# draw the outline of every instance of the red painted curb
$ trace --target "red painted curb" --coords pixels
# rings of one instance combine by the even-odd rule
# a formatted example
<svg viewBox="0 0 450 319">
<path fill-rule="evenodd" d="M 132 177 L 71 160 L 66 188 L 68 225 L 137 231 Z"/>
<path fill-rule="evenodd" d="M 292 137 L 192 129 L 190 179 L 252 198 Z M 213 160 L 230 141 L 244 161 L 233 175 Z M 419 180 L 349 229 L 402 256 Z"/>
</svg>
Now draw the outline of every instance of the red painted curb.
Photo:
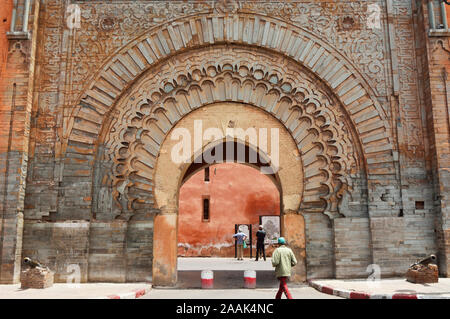
<svg viewBox="0 0 450 319">
<path fill-rule="evenodd" d="M 327 286 L 323 286 L 317 283 L 312 280 L 308 280 L 308 284 L 320 292 L 325 293 L 331 295 L 335 295 L 343 297 L 349 299 L 419 299 L 420 296 L 416 294 L 392 294 L 394 295 L 386 294 L 371 294 L 363 292 L 353 291 L 348 293 L 346 290 L 341 290 L 333 288 Z"/>
<path fill-rule="evenodd" d="M 109 299 L 120 299 L 120 296 L 116 295 L 110 295 L 106 297 Z"/>
<path fill-rule="evenodd" d="M 321 288 L 321 292 L 328 294 L 333 295 L 334 290 L 333 289 L 333 288 L 328 287 L 324 286 Z"/>
<path fill-rule="evenodd" d="M 135 293 L 135 298 L 139 298 L 145 295 L 145 289 L 140 289 L 142 290 L 137 290 Z"/>
<path fill-rule="evenodd" d="M 361 292 L 350 292 L 350 299 L 370 299 L 370 294 Z"/>
</svg>

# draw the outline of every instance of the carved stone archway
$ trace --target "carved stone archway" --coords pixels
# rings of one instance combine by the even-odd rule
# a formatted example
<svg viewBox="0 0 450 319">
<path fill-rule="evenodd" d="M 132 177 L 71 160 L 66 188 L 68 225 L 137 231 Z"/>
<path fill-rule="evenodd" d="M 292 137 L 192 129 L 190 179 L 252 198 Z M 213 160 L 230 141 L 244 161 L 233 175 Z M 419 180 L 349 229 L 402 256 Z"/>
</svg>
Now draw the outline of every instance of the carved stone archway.
<svg viewBox="0 0 450 319">
<path fill-rule="evenodd" d="M 249 48 L 261 48 L 296 62 L 312 73 L 333 91 L 336 97 L 341 103 L 360 138 L 360 142 L 367 161 L 367 174 L 395 175 L 391 130 L 384 111 L 378 102 L 373 91 L 352 63 L 335 49 L 308 31 L 273 18 L 253 14 L 241 14 L 213 14 L 184 18 L 155 28 L 133 41 L 123 48 L 104 65 L 91 82 L 87 84 L 77 106 L 65 123 L 62 147 L 63 153 L 71 142 L 85 144 L 88 148 L 94 145 L 106 116 L 111 110 L 120 96 L 152 67 L 181 52 L 203 47 L 209 47 L 224 43 L 244 45 Z M 89 125 L 92 121 L 100 125 Z"/>
<path fill-rule="evenodd" d="M 95 214 L 97 218 L 105 220 L 139 218 L 152 210 L 161 213 L 155 220 L 155 229 L 154 244 L 154 280 L 164 283 L 173 283 L 175 277 L 162 274 L 173 274 L 163 264 L 173 264 L 173 255 L 162 264 L 164 253 L 172 251 L 176 255 L 176 249 L 162 249 L 167 239 L 158 239 L 161 228 L 168 235 L 170 227 L 176 228 L 175 220 L 166 220 L 176 211 L 177 195 L 167 190 L 177 190 L 177 186 L 163 188 L 158 199 L 159 180 L 177 182 L 179 178 L 156 172 L 157 163 L 161 160 L 161 148 L 169 133 L 180 121 L 194 111 L 216 103 L 236 102 L 257 108 L 279 123 L 295 142 L 294 148 L 303 164 L 302 190 L 289 196 L 297 196 L 298 205 L 291 205 L 289 212 L 316 213 L 325 213 L 331 218 L 342 216 L 352 216 L 350 212 L 339 209 L 339 200 L 345 195 L 359 200 L 360 205 L 356 210 L 360 217 L 367 215 L 366 190 L 360 186 L 366 183 L 362 148 L 356 131 L 343 106 L 325 84 L 319 81 L 306 69 L 282 57 L 263 51 L 250 50 L 239 46 L 217 46 L 209 49 L 201 49 L 180 54 L 163 64 L 148 75 L 142 77 L 121 97 L 103 125 L 97 157 L 101 167 L 106 167 L 105 171 L 97 170 L 94 195 L 112 199 L 111 210 L 96 209 Z M 296 224 L 293 216 L 289 225 Z"/>
<path fill-rule="evenodd" d="M 236 102 L 253 106 L 277 119 L 294 139 L 303 164 L 304 186 L 300 195 L 301 203 L 297 210 L 305 214 L 325 213 L 331 220 L 338 217 L 367 217 L 369 208 L 367 202 L 371 192 L 380 197 L 385 193 L 384 185 L 374 185 L 366 176 L 383 174 L 385 181 L 396 180 L 389 124 L 371 89 L 358 72 L 346 58 L 308 32 L 271 18 L 240 14 L 232 16 L 207 15 L 183 19 L 174 24 L 160 26 L 123 48 L 100 70 L 92 83 L 88 84 L 71 116 L 65 120 L 62 153 L 95 154 L 96 160 L 92 190 L 92 214 L 97 220 L 140 219 L 150 214 L 161 213 L 165 209 L 155 195 L 155 171 L 162 144 L 173 127 L 192 111 L 215 103 Z M 351 210 L 348 205 L 349 201 L 354 204 Z"/>
<path fill-rule="evenodd" d="M 160 66 L 154 77 L 143 77 L 119 102 L 115 112 L 110 114 L 109 124 L 105 124 L 102 134 L 102 162 L 112 163 L 112 172 L 102 186 L 112 190 L 112 197 L 116 203 L 116 216 L 122 215 L 127 219 L 141 210 L 147 210 L 156 206 L 153 194 L 153 174 L 161 144 L 175 124 L 188 113 L 203 106 L 220 102 L 238 102 L 256 106 L 278 119 L 291 134 L 304 161 L 305 187 L 301 209 L 310 212 L 324 212 L 333 218 L 339 216 L 337 201 L 345 193 L 352 193 L 355 180 L 365 178 L 363 163 L 357 137 L 338 100 L 306 72 L 300 76 L 298 66 L 293 66 L 282 60 L 275 60 L 270 63 L 262 62 L 274 57 L 269 54 L 252 52 L 245 54 L 245 50 L 227 56 L 227 46 L 178 55 L 175 60 Z M 353 174 L 359 177 L 354 180 L 349 176 Z M 367 208 L 362 205 L 360 209 L 363 213 Z"/>
<path fill-rule="evenodd" d="M 201 119 L 205 129 L 212 128 L 221 130 L 231 122 L 245 131 L 252 128 L 258 131 L 262 128 L 270 130 L 277 129 L 276 141 L 280 141 L 279 150 L 280 156 L 278 164 L 279 170 L 274 172 L 280 192 L 280 210 L 282 233 L 288 239 L 298 258 L 298 265 L 294 270 L 293 277 L 298 281 L 306 281 L 306 250 L 304 223 L 303 216 L 298 213 L 302 199 L 304 180 L 302 162 L 295 141 L 288 130 L 281 124 L 277 118 L 258 108 L 244 103 L 228 102 L 217 102 L 194 110 L 178 121 L 164 140 L 161 145 L 154 169 L 154 198 L 160 209 L 160 213 L 155 216 L 153 281 L 153 285 L 173 285 L 177 280 L 177 261 L 178 197 L 181 184 L 187 171 L 199 155 L 208 153 L 210 149 L 230 139 L 230 135 L 201 141 L 199 151 L 195 148 L 196 141 L 191 140 L 192 156 L 184 163 L 173 162 L 173 151 L 180 142 L 178 138 L 172 139 L 173 133 L 178 129 L 186 129 L 192 132 L 196 121 Z M 240 144 L 247 145 L 258 153 L 268 154 L 254 144 L 250 137 L 244 139 L 231 139 Z M 266 140 L 268 145 L 272 145 L 274 136 L 269 133 Z M 268 156 L 263 157 L 274 159 L 274 155 L 271 148 Z"/>
</svg>

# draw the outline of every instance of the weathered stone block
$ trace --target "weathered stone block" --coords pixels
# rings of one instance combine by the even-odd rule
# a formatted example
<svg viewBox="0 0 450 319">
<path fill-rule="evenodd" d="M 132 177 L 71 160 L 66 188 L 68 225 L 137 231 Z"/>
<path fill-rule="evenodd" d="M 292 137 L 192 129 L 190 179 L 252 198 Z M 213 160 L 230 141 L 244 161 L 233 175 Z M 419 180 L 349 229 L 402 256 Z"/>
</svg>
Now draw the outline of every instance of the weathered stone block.
<svg viewBox="0 0 450 319">
<path fill-rule="evenodd" d="M 406 273 L 406 277 L 407 281 L 414 283 L 422 284 L 427 283 L 437 283 L 439 279 L 438 276 L 438 266 L 433 264 L 430 264 L 426 266 L 422 265 L 412 266 Z"/>
<path fill-rule="evenodd" d="M 333 221 L 334 235 L 334 247 L 336 271 L 335 276 L 338 278 L 348 278 L 367 277 L 367 267 L 371 264 L 372 258 L 370 248 L 370 240 L 371 242 L 369 227 L 370 222 L 368 218 L 338 218 Z"/>
<path fill-rule="evenodd" d="M 53 286 L 54 280 L 54 273 L 47 269 L 42 269 L 37 267 L 32 269 L 28 269 L 21 272 L 20 283 L 21 281 L 21 289 L 26 289 L 30 288 L 39 289 L 48 288 Z"/>
</svg>

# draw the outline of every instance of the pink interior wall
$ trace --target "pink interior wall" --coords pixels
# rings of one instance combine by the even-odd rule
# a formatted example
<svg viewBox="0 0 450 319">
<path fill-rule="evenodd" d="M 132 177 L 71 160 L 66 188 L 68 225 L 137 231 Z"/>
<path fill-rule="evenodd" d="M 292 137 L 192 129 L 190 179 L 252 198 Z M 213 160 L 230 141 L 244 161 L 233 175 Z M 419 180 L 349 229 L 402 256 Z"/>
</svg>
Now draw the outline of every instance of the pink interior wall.
<svg viewBox="0 0 450 319">
<path fill-rule="evenodd" d="M 450 5 L 446 5 L 446 11 L 448 24 L 450 27 Z"/>
<path fill-rule="evenodd" d="M 0 9 L 0 76 L 4 68 L 4 63 L 6 62 L 6 58 L 8 50 L 8 41 L 6 37 L 6 33 L 10 28 L 11 17 L 12 11 L 12 0 L 1 0 Z"/>
<path fill-rule="evenodd" d="M 178 256 L 201 256 L 234 257 L 234 242 L 233 237 L 235 224 L 253 224 L 253 237 L 259 224 L 259 215 L 280 215 L 280 193 L 272 181 L 258 170 L 248 166 L 233 163 L 215 164 L 210 167 L 210 182 L 204 182 L 204 169 L 192 176 L 181 188 L 179 197 Z M 210 221 L 203 221 L 203 199 L 206 195 L 210 197 Z M 255 238 L 253 238 L 253 244 L 257 243 Z M 248 248 L 246 254 L 250 254 Z M 252 255 L 255 256 L 255 249 Z"/>
</svg>

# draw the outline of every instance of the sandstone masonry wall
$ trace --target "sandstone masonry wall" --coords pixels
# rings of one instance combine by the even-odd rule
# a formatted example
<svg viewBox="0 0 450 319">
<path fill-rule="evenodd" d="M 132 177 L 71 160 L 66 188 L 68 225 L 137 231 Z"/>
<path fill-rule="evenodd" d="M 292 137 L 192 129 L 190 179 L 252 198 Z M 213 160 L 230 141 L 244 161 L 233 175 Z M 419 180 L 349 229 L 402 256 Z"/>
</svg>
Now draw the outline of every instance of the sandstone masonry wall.
<svg viewBox="0 0 450 319">
<path fill-rule="evenodd" d="M 199 72 L 189 69 L 207 49 L 212 54 L 219 46 L 227 44 L 229 51 L 214 59 L 220 67 L 233 69 L 228 79 L 243 79 L 236 102 L 248 103 L 254 96 L 263 107 L 272 97 L 263 90 L 271 84 L 281 99 L 273 105 L 275 118 L 291 127 L 296 123 L 281 111 L 298 102 L 285 92 L 311 87 L 293 79 L 315 77 L 314 88 L 328 93 L 314 98 L 322 112 L 331 110 L 340 116 L 326 123 L 317 113 L 311 136 L 297 135 L 300 152 L 329 136 L 318 159 L 302 154 L 307 165 L 304 202 L 298 212 L 305 215 L 306 271 L 308 278 L 322 278 L 367 276 L 366 265 L 379 264 L 383 276 L 402 275 L 410 263 L 427 254 L 437 253 L 441 275 L 448 276 L 450 268 L 450 127 L 449 123 L 450 79 L 450 33 L 430 31 L 427 1 L 379 0 L 369 9 L 367 1 L 296 1 L 267 3 L 263 1 L 169 1 L 71 1 L 82 10 L 80 29 L 72 30 L 67 25 L 67 0 L 35 1 L 30 8 L 29 23 L 30 37 L 19 33 L 6 38 L 12 1 L 2 2 L 0 21 L 0 234 L 0 283 L 18 282 L 21 256 L 27 254 L 49 264 L 55 272 L 55 281 L 64 281 L 69 277 L 68 264 L 80 265 L 82 281 L 139 281 L 164 272 L 158 258 L 160 251 L 153 243 L 154 221 L 161 211 L 151 194 L 155 187 L 153 177 L 135 172 L 151 172 L 153 145 L 165 136 L 153 127 L 154 141 L 147 140 L 144 150 L 134 143 L 141 132 L 125 131 L 153 110 L 150 102 L 158 101 L 165 111 L 165 124 L 176 118 L 180 100 L 188 107 L 204 105 L 207 101 L 232 100 L 223 81 L 217 75 L 222 69 L 212 68 Z M 101 158 L 113 145 L 120 156 L 126 153 L 120 147 L 132 145 L 137 158 L 146 160 L 130 162 L 127 180 L 112 172 L 123 158 Z M 153 91 L 146 95 L 134 91 L 140 78 L 148 80 Z M 16 30 L 21 31 L 25 0 L 20 0 L 17 10 Z M 168 238 L 176 238 L 176 222 L 167 216 Z M 336 170 L 348 165 L 344 179 L 326 180 Z M 114 108 L 120 97 L 127 97 L 122 107 L 139 110 L 134 113 Z M 208 79 L 192 89 L 188 84 L 205 75 Z M 186 99 L 179 94 L 163 100 L 182 86 Z M 263 66 L 271 70 L 259 74 L 254 66 Z M 379 12 L 380 23 L 367 24 Z M 107 129 L 125 129 L 122 137 Z M 299 103 L 302 112 L 313 106 Z M 339 182 L 349 186 L 345 191 L 339 188 Z M 241 60 L 239 69 L 232 64 Z M 222 61 L 228 58 L 230 67 Z"/>
</svg>

